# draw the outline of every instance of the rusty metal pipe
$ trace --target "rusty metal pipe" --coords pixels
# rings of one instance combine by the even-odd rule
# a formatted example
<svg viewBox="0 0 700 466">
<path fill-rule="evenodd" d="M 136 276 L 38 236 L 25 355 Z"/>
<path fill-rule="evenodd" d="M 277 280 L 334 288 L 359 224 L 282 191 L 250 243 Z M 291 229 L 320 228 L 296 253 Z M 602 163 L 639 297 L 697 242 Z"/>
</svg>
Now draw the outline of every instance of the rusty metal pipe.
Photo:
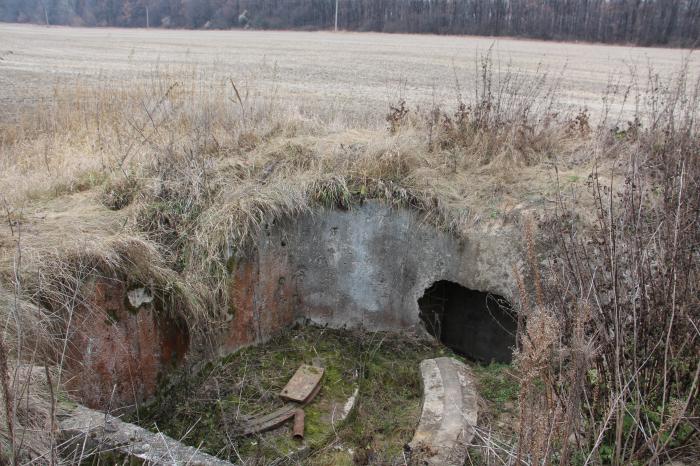
<svg viewBox="0 0 700 466">
<path fill-rule="evenodd" d="M 304 432 L 305 414 L 303 409 L 297 409 L 294 416 L 293 431 L 293 438 L 298 439 L 304 439 Z"/>
</svg>

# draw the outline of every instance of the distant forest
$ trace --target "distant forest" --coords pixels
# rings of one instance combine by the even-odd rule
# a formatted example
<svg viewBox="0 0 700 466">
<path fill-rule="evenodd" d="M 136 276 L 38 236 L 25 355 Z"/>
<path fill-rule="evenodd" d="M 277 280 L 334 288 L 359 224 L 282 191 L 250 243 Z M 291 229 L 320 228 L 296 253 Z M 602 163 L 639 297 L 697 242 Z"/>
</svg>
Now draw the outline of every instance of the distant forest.
<svg viewBox="0 0 700 466">
<path fill-rule="evenodd" d="M 666 45 L 691 47 L 700 45 L 700 0 L 338 0 L 338 27 L 343 30 L 443 34 L 466 34 L 496 36 L 511 36 L 559 40 L 579 40 L 609 43 L 627 43 L 641 45 Z M 0 0 L 0 21 L 38 23 L 56 25 L 138 27 L 199 28 L 223 29 L 237 28 L 318 30 L 334 28 L 336 0 Z"/>
</svg>

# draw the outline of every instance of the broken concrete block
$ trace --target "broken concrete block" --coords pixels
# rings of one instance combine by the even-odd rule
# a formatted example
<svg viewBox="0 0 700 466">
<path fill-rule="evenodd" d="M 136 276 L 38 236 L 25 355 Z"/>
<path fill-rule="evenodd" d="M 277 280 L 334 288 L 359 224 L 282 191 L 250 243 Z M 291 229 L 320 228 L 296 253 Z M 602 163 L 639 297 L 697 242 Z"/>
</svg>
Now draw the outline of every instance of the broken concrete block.
<svg viewBox="0 0 700 466">
<path fill-rule="evenodd" d="M 132 460 L 139 460 L 152 465 L 194 465 L 233 466 L 233 464 L 202 452 L 190 446 L 185 445 L 161 433 L 154 433 L 133 424 L 127 423 L 108 414 L 78 405 L 60 420 L 60 429 L 67 445 L 72 445 L 73 454 L 67 453 L 68 460 L 84 458 L 91 454 L 106 452 L 119 455 Z"/>
<path fill-rule="evenodd" d="M 151 292 L 148 288 L 141 287 L 135 288 L 127 292 L 127 296 L 129 303 L 133 309 L 138 310 L 142 305 L 146 304 L 150 304 L 154 300 L 153 296 Z"/>
<path fill-rule="evenodd" d="M 428 465 L 454 466 L 463 465 L 466 458 L 467 446 L 473 438 L 478 414 L 477 397 L 473 377 L 469 368 L 461 362 L 453 358 L 442 357 L 422 361 L 420 367 L 423 385 L 423 406 L 419 424 L 409 445 L 412 458 Z"/>
</svg>

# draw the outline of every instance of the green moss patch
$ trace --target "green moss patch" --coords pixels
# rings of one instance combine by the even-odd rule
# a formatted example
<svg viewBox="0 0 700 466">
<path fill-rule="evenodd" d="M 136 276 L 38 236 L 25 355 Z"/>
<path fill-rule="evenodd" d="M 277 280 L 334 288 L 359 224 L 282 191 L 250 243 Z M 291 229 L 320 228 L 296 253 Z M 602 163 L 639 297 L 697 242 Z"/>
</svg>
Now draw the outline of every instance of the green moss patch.
<svg viewBox="0 0 700 466">
<path fill-rule="evenodd" d="M 160 431 L 211 454 L 234 461 L 244 460 L 266 464 L 275 459 L 286 458 L 298 460 L 303 454 L 309 464 L 341 464 L 353 460 L 363 462 L 401 457 L 403 445 L 410 440 L 419 418 L 422 392 L 419 368 L 420 360 L 447 354 L 448 350 L 437 344 L 404 336 L 307 327 L 299 327 L 284 333 L 264 344 L 246 349 L 207 365 L 194 375 L 184 377 L 177 385 L 164 388 L 153 403 L 139 411 L 131 420 L 151 429 Z M 244 417 L 272 412 L 284 404 L 278 394 L 300 365 L 305 363 L 323 366 L 325 370 L 320 393 L 305 409 L 305 438 L 303 442 L 291 438 L 291 420 L 281 427 L 265 433 L 247 437 L 236 437 Z M 359 387 L 359 395 L 353 411 L 345 421 L 339 421 L 345 402 Z"/>
</svg>

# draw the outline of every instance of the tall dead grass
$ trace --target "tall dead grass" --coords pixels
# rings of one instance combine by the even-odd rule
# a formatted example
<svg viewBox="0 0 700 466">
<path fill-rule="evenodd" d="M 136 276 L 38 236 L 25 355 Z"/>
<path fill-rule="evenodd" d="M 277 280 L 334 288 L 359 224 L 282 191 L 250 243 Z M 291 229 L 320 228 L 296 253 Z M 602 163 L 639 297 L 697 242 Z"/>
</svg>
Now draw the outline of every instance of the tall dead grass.
<svg viewBox="0 0 700 466">
<path fill-rule="evenodd" d="M 511 464 L 662 464 L 673 460 L 694 463 L 700 460 L 698 415 L 700 318 L 700 224 L 700 142 L 697 119 L 700 102 L 700 83 L 687 82 L 683 71 L 670 82 L 661 82 L 656 75 L 648 75 L 649 99 L 639 104 L 652 106 L 643 123 L 641 116 L 622 128 L 616 127 L 604 137 L 610 147 L 619 147 L 619 169 L 605 181 L 595 169 L 587 183 L 595 201 L 593 224 L 583 223 L 574 199 L 562 192 L 558 198 L 556 215 L 541 225 L 549 265 L 542 270 L 534 250 L 536 241 L 529 236 L 529 261 L 534 279 L 532 295 L 524 291 L 520 294 L 526 323 L 521 330 L 517 365 L 521 376 L 520 437 Z"/>
</svg>

